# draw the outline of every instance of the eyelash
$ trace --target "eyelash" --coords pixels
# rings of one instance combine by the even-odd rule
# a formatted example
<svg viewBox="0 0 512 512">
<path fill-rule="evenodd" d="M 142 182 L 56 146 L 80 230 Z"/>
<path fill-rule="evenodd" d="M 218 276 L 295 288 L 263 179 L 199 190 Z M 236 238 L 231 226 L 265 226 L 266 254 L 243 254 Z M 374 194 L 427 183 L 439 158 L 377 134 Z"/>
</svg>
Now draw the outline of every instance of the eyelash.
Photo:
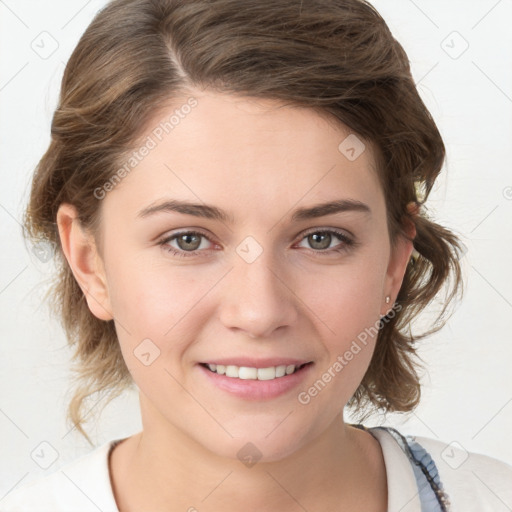
<svg viewBox="0 0 512 512">
<path fill-rule="evenodd" d="M 339 248 L 323 250 L 308 249 L 323 256 L 330 255 L 334 253 L 341 253 L 346 252 L 357 245 L 359 244 L 344 233 L 340 231 L 332 229 L 316 229 L 305 233 L 299 241 L 301 243 L 304 239 L 313 234 L 328 234 L 335 235 L 342 243 Z M 183 235 L 194 235 L 206 238 L 209 242 L 213 242 L 204 234 L 197 231 L 182 231 L 165 238 L 158 243 L 165 250 L 175 256 L 182 257 L 192 257 L 205 250 L 185 251 L 176 249 L 170 246 L 165 245 Z"/>
</svg>

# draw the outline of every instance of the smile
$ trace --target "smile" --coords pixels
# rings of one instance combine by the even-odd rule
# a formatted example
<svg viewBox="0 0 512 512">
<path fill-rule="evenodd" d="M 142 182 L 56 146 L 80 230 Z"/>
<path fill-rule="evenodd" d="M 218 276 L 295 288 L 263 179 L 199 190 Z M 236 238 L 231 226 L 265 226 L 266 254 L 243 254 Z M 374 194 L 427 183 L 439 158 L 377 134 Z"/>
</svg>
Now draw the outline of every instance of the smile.
<svg viewBox="0 0 512 512">
<path fill-rule="evenodd" d="M 232 378 L 246 380 L 255 380 L 266 381 L 281 378 L 287 375 L 291 375 L 305 366 L 310 363 L 305 363 L 301 365 L 286 365 L 272 366 L 264 368 L 257 368 L 253 367 L 229 365 L 205 364 L 201 365 L 207 368 L 212 372 L 221 375 Z"/>
<path fill-rule="evenodd" d="M 304 387 L 304 382 L 311 374 L 315 363 L 306 359 L 298 359 L 272 358 L 256 360 L 251 358 L 239 357 L 229 359 L 198 363 L 197 366 L 208 383 L 217 389 L 234 397 L 246 400 L 253 400 L 257 401 L 275 399 L 281 396 Z"/>
</svg>

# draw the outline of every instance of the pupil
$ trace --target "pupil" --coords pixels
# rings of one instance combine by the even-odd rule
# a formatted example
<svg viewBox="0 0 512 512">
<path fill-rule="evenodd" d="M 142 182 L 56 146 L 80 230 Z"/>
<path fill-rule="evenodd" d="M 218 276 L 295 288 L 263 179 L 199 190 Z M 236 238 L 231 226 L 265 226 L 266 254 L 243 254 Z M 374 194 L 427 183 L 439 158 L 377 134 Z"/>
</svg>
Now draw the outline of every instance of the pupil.
<svg viewBox="0 0 512 512">
<path fill-rule="evenodd" d="M 316 233 L 309 236 L 310 240 L 311 243 L 312 241 L 312 246 L 315 248 L 321 249 L 325 249 L 329 247 L 331 240 L 331 235 L 328 233 Z M 315 247 L 315 243 L 320 243 L 318 244 L 320 245 Z"/>
<path fill-rule="evenodd" d="M 185 235 L 181 235 L 178 239 L 178 244 L 180 248 L 186 250 L 186 249 L 193 250 L 197 249 L 199 247 L 200 243 L 199 237 L 197 235 L 189 234 L 183 234 Z"/>
</svg>

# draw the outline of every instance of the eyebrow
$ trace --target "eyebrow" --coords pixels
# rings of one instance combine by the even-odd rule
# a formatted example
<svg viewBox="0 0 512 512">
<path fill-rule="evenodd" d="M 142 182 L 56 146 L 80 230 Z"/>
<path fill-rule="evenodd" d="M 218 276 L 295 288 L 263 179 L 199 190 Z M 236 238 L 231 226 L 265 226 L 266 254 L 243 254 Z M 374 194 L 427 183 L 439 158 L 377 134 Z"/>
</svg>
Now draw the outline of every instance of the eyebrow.
<svg viewBox="0 0 512 512">
<path fill-rule="evenodd" d="M 234 220 L 233 216 L 223 210 L 211 205 L 203 204 L 197 204 L 186 201 L 172 200 L 166 200 L 166 201 L 148 206 L 139 212 L 136 216 L 144 218 L 157 213 L 169 213 L 173 212 L 211 219 L 233 224 Z M 369 206 L 361 201 L 350 199 L 342 199 L 319 204 L 304 208 L 299 208 L 295 210 L 291 218 L 292 221 L 298 221 L 312 219 L 332 214 L 348 212 L 359 212 L 371 217 L 371 210 Z"/>
</svg>

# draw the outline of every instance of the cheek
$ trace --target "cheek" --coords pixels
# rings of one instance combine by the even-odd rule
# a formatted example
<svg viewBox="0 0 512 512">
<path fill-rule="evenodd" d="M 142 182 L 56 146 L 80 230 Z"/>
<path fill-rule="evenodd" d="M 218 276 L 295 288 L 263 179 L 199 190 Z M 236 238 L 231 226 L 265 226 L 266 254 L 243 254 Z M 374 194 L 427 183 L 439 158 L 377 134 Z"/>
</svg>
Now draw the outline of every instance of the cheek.
<svg viewBox="0 0 512 512">
<path fill-rule="evenodd" d="M 336 339 L 351 339 L 357 336 L 361 330 L 374 324 L 380 317 L 382 289 L 383 283 L 383 271 L 375 266 L 367 265 L 362 262 L 355 265 L 339 266 L 336 271 L 325 272 L 315 275 L 314 281 L 303 282 L 301 294 L 305 302 L 315 316 L 325 324 L 327 331 Z"/>
<path fill-rule="evenodd" d="M 319 396 L 318 400 L 314 398 L 316 414 L 334 414 L 339 404 L 347 402 L 359 385 L 370 363 L 379 330 L 382 290 L 384 279 L 384 266 L 378 264 L 375 259 L 367 261 L 361 257 L 360 261 L 335 268 L 314 277 L 315 287 L 302 286 L 304 301 L 313 311 L 310 317 L 316 316 L 318 328 L 323 334 L 322 341 L 327 357 L 322 360 L 311 379 L 303 389 L 304 394 L 300 403 L 309 403 L 314 397 Z"/>
<path fill-rule="evenodd" d="M 112 266 L 108 277 L 111 306 L 116 322 L 118 335 L 127 365 L 130 369 L 130 360 L 140 343 L 148 339 L 155 344 L 164 360 L 172 349 L 174 358 L 185 351 L 189 342 L 207 321 L 207 315 L 205 311 L 205 297 L 222 275 L 215 272 L 199 272 L 192 266 L 185 266 L 174 268 L 167 262 L 141 258 L 135 261 L 121 261 L 118 265 Z"/>
<path fill-rule="evenodd" d="M 112 263 L 108 274 L 109 292 L 113 312 L 119 320 L 133 326 L 132 331 L 138 330 L 140 334 L 158 333 L 159 338 L 174 325 L 191 308 L 194 298 L 204 292 L 205 284 L 199 281 L 190 267 L 183 267 L 174 270 L 171 265 L 162 258 L 154 258 L 143 255 L 145 257 L 134 257 L 130 260 L 120 258 L 118 262 Z"/>
</svg>

